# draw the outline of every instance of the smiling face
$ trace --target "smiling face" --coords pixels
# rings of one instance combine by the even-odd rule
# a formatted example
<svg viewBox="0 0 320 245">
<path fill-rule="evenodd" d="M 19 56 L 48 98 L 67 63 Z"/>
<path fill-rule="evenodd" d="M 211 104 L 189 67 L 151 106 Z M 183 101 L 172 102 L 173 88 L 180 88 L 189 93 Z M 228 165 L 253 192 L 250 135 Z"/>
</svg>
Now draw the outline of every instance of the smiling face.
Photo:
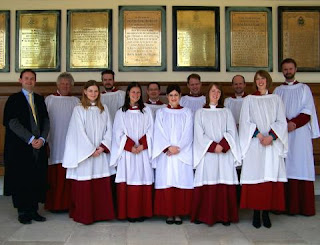
<svg viewBox="0 0 320 245">
<path fill-rule="evenodd" d="M 240 76 L 235 76 L 233 79 L 232 83 L 232 87 L 234 90 L 236 95 L 240 95 L 239 96 L 243 94 L 244 92 L 244 88 L 245 90 L 246 85 L 243 78 Z"/>
<path fill-rule="evenodd" d="M 179 104 L 181 96 L 181 94 L 180 94 L 175 90 L 171 91 L 168 95 L 167 93 L 167 97 L 169 104 L 173 107 L 177 107 Z"/>
<path fill-rule="evenodd" d="M 296 74 L 297 69 L 293 63 L 284 63 L 282 66 L 282 72 L 287 81 L 293 81 L 295 77 L 295 72 Z"/>
<path fill-rule="evenodd" d="M 96 102 L 97 99 L 99 94 L 99 90 L 97 86 L 95 85 L 91 86 L 88 87 L 88 88 L 84 90 L 84 93 L 90 102 Z"/>
<path fill-rule="evenodd" d="M 21 83 L 23 89 L 27 90 L 28 92 L 32 92 L 34 87 L 36 83 L 36 79 L 35 75 L 31 72 L 25 72 L 22 74 L 22 78 L 19 78 L 19 82 Z"/>
<path fill-rule="evenodd" d="M 130 103 L 132 106 L 136 104 L 139 100 L 141 96 L 141 91 L 139 87 L 132 87 L 129 92 L 129 95 Z"/>
<path fill-rule="evenodd" d="M 210 104 L 212 104 L 217 105 L 219 100 L 221 96 L 221 91 L 214 85 L 213 85 L 210 90 L 209 92 L 209 96 Z"/>
<path fill-rule="evenodd" d="M 59 92 L 62 96 L 66 96 L 70 94 L 71 92 L 71 90 L 72 86 L 70 81 L 68 80 L 70 79 L 65 78 L 61 78 L 57 84 L 57 87 Z"/>
<path fill-rule="evenodd" d="M 201 91 L 201 85 L 202 85 L 199 79 L 195 78 L 190 78 L 189 83 L 188 81 L 187 86 L 189 89 L 191 94 L 194 95 L 199 95 Z"/>
<path fill-rule="evenodd" d="M 262 75 L 257 74 L 255 82 L 257 87 L 258 91 L 263 91 L 267 89 L 267 78 L 260 76 Z"/>
</svg>

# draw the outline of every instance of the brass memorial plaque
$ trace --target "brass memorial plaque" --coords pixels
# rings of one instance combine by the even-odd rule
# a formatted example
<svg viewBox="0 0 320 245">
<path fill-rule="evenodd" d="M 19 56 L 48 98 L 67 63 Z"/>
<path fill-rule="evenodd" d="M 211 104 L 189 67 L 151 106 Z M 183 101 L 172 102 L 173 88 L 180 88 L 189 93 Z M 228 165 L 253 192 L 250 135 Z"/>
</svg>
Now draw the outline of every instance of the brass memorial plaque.
<svg viewBox="0 0 320 245">
<path fill-rule="evenodd" d="M 109 16 L 108 12 L 72 12 L 70 16 L 70 52 L 70 68 L 106 68 L 109 66 L 108 61 L 109 44 L 108 32 L 109 20 Z"/>
<path fill-rule="evenodd" d="M 6 32 L 7 28 L 6 23 L 6 14 L 4 13 L 0 13 L 0 69 L 4 69 L 6 66 L 6 52 L 9 52 L 9 50 L 6 50 Z"/>
<path fill-rule="evenodd" d="M 19 69 L 24 69 L 28 68 L 35 69 L 52 69 L 56 68 L 57 64 L 57 29 L 58 15 L 55 13 L 47 13 L 43 12 L 41 13 L 21 13 L 19 17 L 19 38 L 18 42 L 19 44 Z"/>
<path fill-rule="evenodd" d="M 230 23 L 231 31 L 231 66 L 240 67 L 268 67 L 268 12 L 239 12 L 235 11 L 231 13 Z"/>
<path fill-rule="evenodd" d="M 161 11 L 156 10 L 154 11 L 124 11 L 124 20 L 123 28 L 124 26 L 123 39 L 123 66 L 134 66 L 138 67 L 145 66 L 161 66 L 161 30 Z"/>
<path fill-rule="evenodd" d="M 178 10 L 177 13 L 177 66 L 185 67 L 193 66 L 197 67 L 198 66 L 204 67 L 205 66 L 216 66 L 215 57 L 216 57 L 215 50 L 215 11 L 182 10 Z"/>
<path fill-rule="evenodd" d="M 290 57 L 295 59 L 299 67 L 310 68 L 319 68 L 320 66 L 320 23 L 320 12 L 304 11 L 306 12 L 283 12 L 282 19 L 282 57 L 286 58 Z"/>
</svg>

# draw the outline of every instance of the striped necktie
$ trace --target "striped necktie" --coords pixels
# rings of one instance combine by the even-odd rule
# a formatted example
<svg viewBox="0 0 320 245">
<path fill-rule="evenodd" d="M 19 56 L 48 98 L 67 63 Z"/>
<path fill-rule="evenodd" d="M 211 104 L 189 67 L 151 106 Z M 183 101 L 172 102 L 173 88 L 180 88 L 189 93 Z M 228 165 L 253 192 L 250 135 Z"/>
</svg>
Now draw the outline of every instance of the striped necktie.
<svg viewBox="0 0 320 245">
<path fill-rule="evenodd" d="M 33 97 L 32 93 L 30 93 L 28 94 L 29 100 L 29 104 L 31 108 L 33 116 L 34 119 L 36 124 L 37 124 L 37 119 L 35 111 L 35 109 L 33 101 Z"/>
</svg>

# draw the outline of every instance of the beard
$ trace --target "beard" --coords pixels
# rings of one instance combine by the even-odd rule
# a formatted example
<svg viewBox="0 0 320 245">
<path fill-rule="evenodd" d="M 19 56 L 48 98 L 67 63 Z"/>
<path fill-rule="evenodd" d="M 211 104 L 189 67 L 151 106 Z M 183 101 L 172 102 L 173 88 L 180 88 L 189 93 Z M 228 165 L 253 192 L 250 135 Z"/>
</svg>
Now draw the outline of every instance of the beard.
<svg viewBox="0 0 320 245">
<path fill-rule="evenodd" d="M 284 77 L 287 79 L 293 79 L 295 77 L 295 73 L 287 73 L 283 75 L 285 76 Z"/>
</svg>

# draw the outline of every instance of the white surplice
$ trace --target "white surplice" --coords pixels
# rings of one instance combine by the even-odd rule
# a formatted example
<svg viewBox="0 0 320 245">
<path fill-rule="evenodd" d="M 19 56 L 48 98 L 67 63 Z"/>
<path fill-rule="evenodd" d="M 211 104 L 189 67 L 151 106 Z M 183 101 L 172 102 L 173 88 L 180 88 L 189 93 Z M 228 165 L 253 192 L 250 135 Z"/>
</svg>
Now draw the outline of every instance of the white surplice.
<svg viewBox="0 0 320 245">
<path fill-rule="evenodd" d="M 77 180 L 88 180 L 106 177 L 108 177 L 116 173 L 115 168 L 109 166 L 110 158 L 110 154 L 102 153 L 96 157 L 91 156 L 100 145 L 102 144 L 110 150 L 111 148 L 112 129 L 110 117 L 108 110 L 106 106 L 102 114 L 100 110 L 97 106 L 91 106 L 86 109 L 81 105 L 79 105 L 74 108 L 71 118 L 66 138 L 66 144 L 63 161 L 63 167 L 67 168 L 67 178 Z"/>
<path fill-rule="evenodd" d="M 291 85 L 281 85 L 275 89 L 274 93 L 279 95 L 282 99 L 285 105 L 286 111 L 286 116 L 289 120 L 297 116 L 301 113 L 310 115 L 311 119 L 307 124 L 289 133 L 289 149 L 286 161 L 287 177 L 290 179 L 294 179 L 311 181 L 315 181 L 315 174 L 312 139 L 320 137 L 318 120 L 317 117 L 313 97 L 310 88 L 306 85 L 302 83 Z"/>
<path fill-rule="evenodd" d="M 239 129 L 240 147 L 241 147 L 243 162 L 240 182 L 243 184 L 248 184 L 261 183 L 270 181 L 275 182 L 287 182 L 284 159 L 286 156 L 288 149 L 288 141 L 287 124 L 285 115 L 285 111 L 283 103 L 278 95 L 270 94 L 261 96 L 249 95 L 244 99 L 240 116 Z M 268 135 L 271 128 L 278 137 L 276 140 L 273 140 L 272 144 L 268 146 L 263 146 L 257 137 L 253 137 L 256 127 L 264 136 Z"/>
<path fill-rule="evenodd" d="M 191 110 L 187 108 L 177 109 L 162 108 L 157 111 L 156 116 L 154 132 L 154 136 L 153 153 L 152 157 L 156 175 L 155 180 L 155 189 L 164 189 L 174 187 L 184 189 L 193 189 L 193 156 L 192 152 L 193 134 L 193 118 Z M 168 156 L 163 151 L 170 146 L 176 146 L 180 148 L 180 152 L 176 155 Z"/>
<path fill-rule="evenodd" d="M 76 97 L 72 96 L 64 96 L 48 95 L 45 100 L 50 121 L 50 130 L 48 138 L 48 142 L 50 149 L 50 155 L 48 161 L 49 165 L 57 164 L 62 162 L 64 152 L 65 148 L 65 141 L 70 119 L 73 111 L 74 107 L 79 104 L 80 100 Z"/>
<path fill-rule="evenodd" d="M 124 113 L 121 108 L 117 111 L 114 122 L 112 141 L 112 145 L 111 166 L 117 167 L 116 181 L 114 182 L 119 183 L 124 182 L 129 185 L 151 185 L 154 181 L 154 176 L 151 164 L 151 155 L 153 127 L 153 121 L 151 109 L 145 106 L 143 113 L 139 110 L 128 110 Z M 148 149 L 144 150 L 138 154 L 134 154 L 123 149 L 127 139 L 127 136 L 133 140 L 136 145 L 140 145 L 139 140 L 146 134 Z"/>
<path fill-rule="evenodd" d="M 155 119 L 156 111 L 161 108 L 167 107 L 167 105 L 165 104 L 160 105 L 154 104 L 143 103 L 145 104 L 145 106 L 149 107 L 152 113 L 153 119 Z"/>
<path fill-rule="evenodd" d="M 244 98 L 244 97 L 235 98 L 231 97 L 227 97 L 224 102 L 224 106 L 230 109 L 236 122 L 236 124 L 239 124 L 239 121 L 241 109 Z"/>
<path fill-rule="evenodd" d="M 181 97 L 180 104 L 182 107 L 186 107 L 190 109 L 192 111 L 193 115 L 193 117 L 196 111 L 204 106 L 206 102 L 206 97 L 204 96 L 200 96 L 196 97 L 188 95 L 186 95 Z"/>
<path fill-rule="evenodd" d="M 230 184 L 228 185 L 239 184 L 236 170 L 236 166 L 239 166 L 241 162 L 241 155 L 237 129 L 234 119 L 231 112 L 228 108 L 215 108 L 215 106 L 209 106 L 212 108 L 203 108 L 198 110 L 195 115 L 194 130 L 194 141 L 193 146 L 195 175 L 194 185 L 197 186 L 220 184 Z M 210 146 L 214 142 L 219 143 L 224 137 L 231 148 L 225 153 L 213 153 L 207 152 Z"/>
<path fill-rule="evenodd" d="M 101 93 L 101 102 L 107 106 L 110 114 L 111 120 L 112 124 L 113 123 L 117 110 L 124 105 L 125 97 L 125 91 L 120 90 L 116 90 L 118 91 L 112 92 Z"/>
</svg>

